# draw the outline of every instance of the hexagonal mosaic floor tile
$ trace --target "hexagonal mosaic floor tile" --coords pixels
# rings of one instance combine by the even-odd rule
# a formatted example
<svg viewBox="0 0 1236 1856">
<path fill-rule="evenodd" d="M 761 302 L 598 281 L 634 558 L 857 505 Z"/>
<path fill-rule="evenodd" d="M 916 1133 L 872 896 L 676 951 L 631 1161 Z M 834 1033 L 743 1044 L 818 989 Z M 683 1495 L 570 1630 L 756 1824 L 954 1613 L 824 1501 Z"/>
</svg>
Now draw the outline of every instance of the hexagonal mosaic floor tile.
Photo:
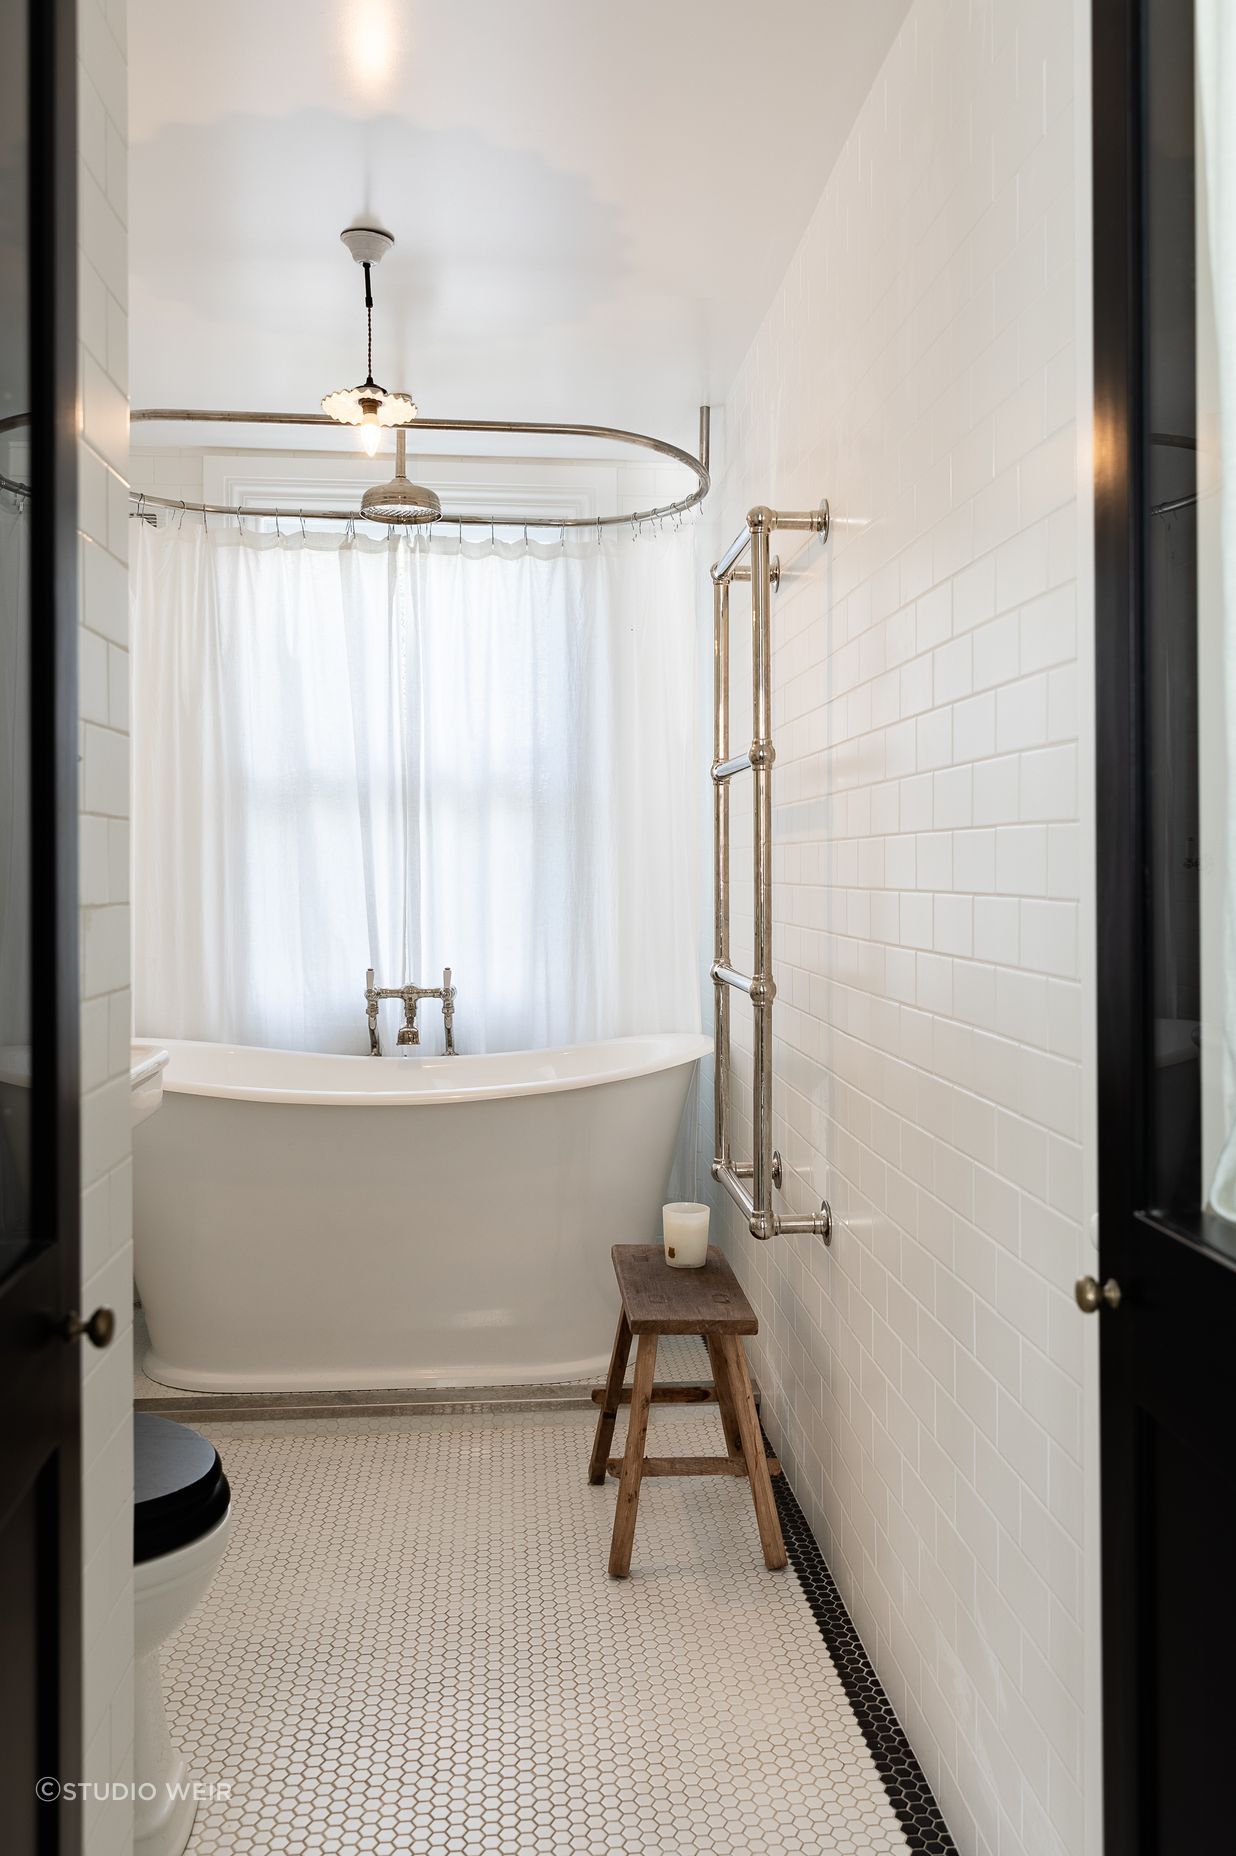
<svg viewBox="0 0 1236 1856">
<path fill-rule="evenodd" d="M 611 1582 L 606 1567 L 617 1485 L 588 1486 L 589 1413 L 202 1425 L 220 1449 L 233 1490 L 233 1537 L 208 1598 L 163 1652 L 169 1723 L 197 1776 L 221 1789 L 200 1810 L 187 1856 L 787 1856 L 868 1856 L 953 1847 L 889 1709 L 883 1776 L 864 1731 L 887 1703 L 860 1651 L 817 1621 L 836 1597 L 788 1489 L 778 1494 L 793 1564 L 781 1574 L 764 1570 L 746 1483 L 722 1477 L 644 1483 L 630 1580 Z M 654 1411 L 651 1448 L 699 1454 L 721 1447 L 716 1410 Z"/>
</svg>

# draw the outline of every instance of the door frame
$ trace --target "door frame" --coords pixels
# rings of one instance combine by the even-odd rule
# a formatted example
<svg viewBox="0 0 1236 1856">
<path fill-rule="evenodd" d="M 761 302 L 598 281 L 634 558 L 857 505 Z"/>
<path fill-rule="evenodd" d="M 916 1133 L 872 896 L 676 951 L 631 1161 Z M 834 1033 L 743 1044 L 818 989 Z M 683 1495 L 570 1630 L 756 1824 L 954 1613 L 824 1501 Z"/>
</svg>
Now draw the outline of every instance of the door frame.
<svg viewBox="0 0 1236 1856">
<path fill-rule="evenodd" d="M 1236 1270 L 1231 1227 L 1207 1211 L 1157 1213 L 1150 1167 L 1153 1053 L 1147 1036 L 1153 980 L 1148 915 L 1153 880 L 1148 849 L 1151 735 L 1147 700 L 1145 539 L 1148 508 L 1144 296 L 1145 292 L 1143 31 L 1145 0 L 1092 0 L 1092 53 L 1094 485 L 1098 1192 L 1101 1279 L 1116 1278 L 1124 1297 L 1120 1309 L 1100 1314 L 1100 1366 L 1104 1835 L 1108 1856 L 1130 1856 L 1149 1847 L 1157 1800 L 1152 1739 L 1159 1701 L 1143 1607 L 1153 1574 L 1155 1512 L 1147 1494 L 1151 1447 L 1138 1418 L 1139 1409 L 1221 1461 L 1236 1392 L 1236 1358 L 1221 1324 L 1232 1302 L 1198 1292 L 1206 1269 Z M 1198 1397 L 1198 1377 L 1171 1367 L 1192 1357 L 1205 1375 L 1209 1400 Z"/>
<path fill-rule="evenodd" d="M 31 398 L 31 574 L 32 1175 L 38 1194 L 38 1214 L 54 1233 L 60 1256 L 59 1313 L 77 1308 L 80 1298 L 80 1041 L 78 881 L 78 236 L 76 0 L 28 0 L 31 70 L 30 122 Z M 75 1369 L 65 1373 L 57 1499 L 60 1546 L 57 1643 L 56 1719 L 39 1722 L 40 1742 L 56 1747 L 62 1779 L 81 1776 L 83 1730 L 80 1364 L 66 1347 Z M 80 1847 L 79 1807 L 59 1803 L 45 1815 L 47 1847 L 68 1856 Z"/>
<path fill-rule="evenodd" d="M 1138 1132 L 1145 1124 L 1144 1014 L 1129 1007 L 1143 993 L 1145 965 L 1141 839 L 1143 722 L 1140 681 L 1141 548 L 1137 515 L 1143 480 L 1140 412 L 1141 288 L 1139 0 L 1092 0 L 1092 84 L 1095 702 L 1096 784 L 1101 800 L 1096 823 L 1097 1045 L 1098 1194 L 1102 1276 L 1114 1274 L 1110 1234 L 1127 1227 L 1135 1215 Z M 1104 1824 L 1105 1848 L 1117 1856 L 1136 1849 L 1136 1705 L 1131 1658 L 1122 1646 L 1133 1594 L 1131 1575 L 1108 1549 L 1120 1535 L 1132 1487 L 1111 1423 L 1120 1388 L 1113 1384 L 1112 1352 L 1101 1330 L 1100 1369 Z"/>
</svg>

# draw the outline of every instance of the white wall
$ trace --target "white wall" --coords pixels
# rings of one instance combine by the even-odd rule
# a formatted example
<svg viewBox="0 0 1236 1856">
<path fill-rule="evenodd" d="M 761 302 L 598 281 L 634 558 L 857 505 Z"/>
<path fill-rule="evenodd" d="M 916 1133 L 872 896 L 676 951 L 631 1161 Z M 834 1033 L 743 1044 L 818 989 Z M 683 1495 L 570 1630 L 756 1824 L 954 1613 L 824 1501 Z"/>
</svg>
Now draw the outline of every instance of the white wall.
<svg viewBox="0 0 1236 1856">
<path fill-rule="evenodd" d="M 785 1205 L 799 1211 L 832 1200 L 836 1239 L 753 1241 L 725 1201 L 718 1211 L 727 1246 L 758 1308 L 765 1422 L 964 1855 L 1096 1850 L 1086 1827 L 1100 1781 L 1085 1712 L 1095 1648 L 1083 1596 L 1096 1465 L 1089 1352 L 1096 1338 L 1070 1295 L 1086 1256 L 1083 1145 L 1090 1096 L 1089 1025 L 1089 579 L 1077 574 L 1079 414 L 1086 395 L 1089 333 L 1076 254 L 1086 106 L 1077 79 L 1086 14 L 1083 0 L 916 0 L 727 399 L 713 540 L 728 543 L 752 503 L 802 509 L 829 495 L 835 524 L 828 548 L 789 534 L 776 543 L 787 570 L 774 606 L 777 1142 L 788 1166 Z M 750 961 L 747 789 L 735 783 L 735 965 Z M 736 589 L 735 743 L 745 745 L 749 702 L 741 589 Z M 736 1005 L 739 1128 L 750 1129 L 749 1016 Z M 701 1091 L 700 1178 L 712 1150 L 710 1083 Z"/>
<path fill-rule="evenodd" d="M 95 1781 L 132 1779 L 132 1296 L 129 1059 L 130 1019 L 128 886 L 127 269 L 125 0 L 79 0 L 80 170 L 79 232 L 81 625 L 80 638 L 83 1233 L 81 1308 L 107 1304 L 116 1312 L 119 1332 L 109 1348 L 100 1352 L 83 1343 L 84 1777 Z M 131 1847 L 131 1806 L 119 1799 L 86 1807 L 87 1856 L 108 1856 Z"/>
</svg>

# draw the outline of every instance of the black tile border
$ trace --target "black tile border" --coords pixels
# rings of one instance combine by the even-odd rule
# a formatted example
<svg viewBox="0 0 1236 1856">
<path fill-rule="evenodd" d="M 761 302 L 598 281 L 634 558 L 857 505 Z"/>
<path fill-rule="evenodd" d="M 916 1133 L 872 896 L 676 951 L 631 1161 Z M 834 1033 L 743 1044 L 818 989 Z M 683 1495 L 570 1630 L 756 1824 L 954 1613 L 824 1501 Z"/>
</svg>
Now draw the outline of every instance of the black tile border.
<svg viewBox="0 0 1236 1856">
<path fill-rule="evenodd" d="M 772 1481 L 787 1552 L 905 1837 L 908 1849 L 920 1856 L 957 1856 L 956 1848 L 931 1789 L 862 1644 L 807 1521 L 783 1472 Z"/>
</svg>

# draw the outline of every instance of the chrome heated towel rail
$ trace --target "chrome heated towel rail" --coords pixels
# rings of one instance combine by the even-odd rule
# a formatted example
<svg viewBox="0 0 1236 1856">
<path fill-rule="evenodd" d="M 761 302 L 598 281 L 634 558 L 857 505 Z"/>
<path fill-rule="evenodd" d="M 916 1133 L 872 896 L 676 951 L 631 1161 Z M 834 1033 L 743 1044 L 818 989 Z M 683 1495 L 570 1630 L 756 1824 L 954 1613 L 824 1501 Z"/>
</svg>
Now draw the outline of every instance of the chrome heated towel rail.
<svg viewBox="0 0 1236 1856">
<path fill-rule="evenodd" d="M 772 784 L 771 595 L 780 570 L 770 551 L 771 534 L 776 530 L 812 532 L 827 541 L 830 516 L 826 500 L 815 511 L 788 514 L 760 506 L 749 511 L 744 529 L 712 568 L 714 614 L 714 754 L 711 772 L 714 792 L 714 957 L 715 1068 L 714 1091 L 715 1145 L 712 1172 L 745 1216 L 752 1234 L 760 1240 L 779 1234 L 809 1234 L 831 1241 L 831 1212 L 826 1200 L 817 1213 L 802 1217 L 783 1216 L 773 1209 L 773 1191 L 781 1186 L 781 1160 L 773 1145 L 773 1007 L 776 991 L 772 970 Z M 738 973 L 730 964 L 730 781 L 746 772 L 752 776 L 753 840 L 753 974 Z M 747 993 L 753 1008 L 753 1159 L 749 1164 L 733 1161 L 730 1132 L 730 991 Z M 751 590 L 752 736 L 748 751 L 731 755 L 729 732 L 729 596 L 732 583 L 749 581 Z"/>
</svg>

